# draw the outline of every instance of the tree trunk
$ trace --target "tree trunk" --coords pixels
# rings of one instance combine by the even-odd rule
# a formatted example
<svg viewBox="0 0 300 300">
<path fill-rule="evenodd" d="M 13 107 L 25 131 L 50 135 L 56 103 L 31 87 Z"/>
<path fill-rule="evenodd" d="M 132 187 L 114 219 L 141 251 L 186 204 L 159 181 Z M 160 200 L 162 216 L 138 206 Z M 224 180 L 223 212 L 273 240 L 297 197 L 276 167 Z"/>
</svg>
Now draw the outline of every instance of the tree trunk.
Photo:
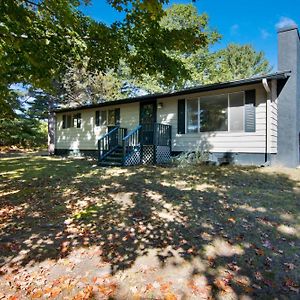
<svg viewBox="0 0 300 300">
<path fill-rule="evenodd" d="M 50 155 L 54 155 L 55 145 L 55 113 L 53 112 L 54 104 L 54 100 L 52 96 L 49 97 L 48 112 L 48 154 Z"/>
</svg>

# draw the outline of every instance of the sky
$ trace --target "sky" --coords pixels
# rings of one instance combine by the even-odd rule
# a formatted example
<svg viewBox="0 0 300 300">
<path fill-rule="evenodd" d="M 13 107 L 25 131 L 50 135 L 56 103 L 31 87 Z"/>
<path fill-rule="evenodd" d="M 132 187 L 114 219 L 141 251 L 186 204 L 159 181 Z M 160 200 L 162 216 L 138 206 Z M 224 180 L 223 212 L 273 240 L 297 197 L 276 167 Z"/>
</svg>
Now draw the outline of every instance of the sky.
<svg viewBox="0 0 300 300">
<path fill-rule="evenodd" d="M 210 27 L 217 30 L 222 36 L 221 41 L 211 49 L 215 50 L 226 47 L 229 43 L 250 44 L 258 51 L 263 51 L 273 68 L 273 72 L 277 70 L 277 28 L 289 24 L 298 24 L 300 28 L 300 0 L 202 0 L 198 0 L 192 4 L 197 7 L 199 14 L 204 12 L 208 14 Z M 115 10 L 104 0 L 92 0 L 92 4 L 87 7 L 83 7 L 82 11 L 96 20 L 109 24 L 122 19 L 123 15 Z M 170 5 L 177 3 L 192 3 L 191 1 L 170 1 Z"/>
</svg>

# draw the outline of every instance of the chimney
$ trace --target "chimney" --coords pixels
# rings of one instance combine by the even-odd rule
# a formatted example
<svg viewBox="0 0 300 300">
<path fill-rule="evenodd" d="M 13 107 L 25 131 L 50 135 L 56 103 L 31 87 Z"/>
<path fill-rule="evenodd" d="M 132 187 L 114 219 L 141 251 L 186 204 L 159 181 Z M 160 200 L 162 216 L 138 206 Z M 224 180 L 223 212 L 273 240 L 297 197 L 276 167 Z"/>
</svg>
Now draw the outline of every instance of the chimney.
<svg viewBox="0 0 300 300">
<path fill-rule="evenodd" d="M 297 167 L 299 163 L 300 115 L 300 37 L 297 25 L 295 24 L 288 24 L 290 25 L 278 29 L 278 71 L 291 71 L 291 75 L 285 84 L 278 97 L 277 101 L 278 105 L 277 128 L 277 147 L 278 151 L 275 160 L 275 164 L 290 167 Z M 278 82 L 277 85 L 283 86 L 282 82 Z"/>
<path fill-rule="evenodd" d="M 300 67 L 298 64 L 300 59 L 299 52 L 299 44 L 300 38 L 298 30 L 298 26 L 295 24 L 291 24 L 278 29 L 278 71 L 293 71 Z"/>
</svg>

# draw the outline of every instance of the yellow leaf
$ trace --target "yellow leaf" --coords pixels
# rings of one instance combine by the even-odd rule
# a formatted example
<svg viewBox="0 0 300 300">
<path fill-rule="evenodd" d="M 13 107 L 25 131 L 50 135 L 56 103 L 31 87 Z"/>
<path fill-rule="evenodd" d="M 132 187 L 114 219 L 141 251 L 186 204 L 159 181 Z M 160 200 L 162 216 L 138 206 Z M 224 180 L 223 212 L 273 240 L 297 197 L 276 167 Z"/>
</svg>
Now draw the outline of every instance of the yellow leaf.
<svg viewBox="0 0 300 300">
<path fill-rule="evenodd" d="M 43 295 L 43 291 L 41 290 L 35 290 L 31 297 L 34 299 L 41 298 Z"/>
<path fill-rule="evenodd" d="M 177 299 L 176 295 L 170 292 L 166 293 L 164 296 L 164 300 L 177 300 Z"/>
</svg>

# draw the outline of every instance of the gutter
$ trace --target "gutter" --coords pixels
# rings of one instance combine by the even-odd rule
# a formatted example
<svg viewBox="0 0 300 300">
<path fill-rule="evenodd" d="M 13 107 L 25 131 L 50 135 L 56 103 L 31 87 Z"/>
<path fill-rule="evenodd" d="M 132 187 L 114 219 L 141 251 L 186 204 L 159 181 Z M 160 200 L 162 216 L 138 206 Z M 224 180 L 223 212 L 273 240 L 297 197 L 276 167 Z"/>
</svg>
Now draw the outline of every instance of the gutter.
<svg viewBox="0 0 300 300">
<path fill-rule="evenodd" d="M 268 166 L 270 165 L 269 152 L 270 154 L 269 147 L 270 143 L 269 138 L 269 130 L 270 126 L 269 121 L 270 111 L 270 106 L 271 90 L 266 77 L 262 79 L 262 84 L 267 94 L 266 105 L 266 113 L 265 117 L 266 121 L 265 138 L 265 161 L 263 165 L 264 166 Z"/>
</svg>

